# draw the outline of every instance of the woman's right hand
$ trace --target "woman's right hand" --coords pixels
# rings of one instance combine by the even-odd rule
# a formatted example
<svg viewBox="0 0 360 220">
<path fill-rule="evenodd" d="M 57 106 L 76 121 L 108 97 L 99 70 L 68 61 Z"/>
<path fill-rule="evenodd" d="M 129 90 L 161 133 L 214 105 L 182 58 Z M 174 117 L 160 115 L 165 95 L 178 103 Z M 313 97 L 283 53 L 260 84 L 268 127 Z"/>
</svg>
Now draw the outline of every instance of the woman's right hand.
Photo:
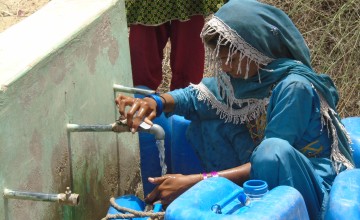
<svg viewBox="0 0 360 220">
<path fill-rule="evenodd" d="M 161 201 L 163 207 L 168 205 L 179 196 L 191 187 L 198 182 L 202 180 L 202 176 L 199 174 L 188 175 L 176 174 L 169 174 L 159 177 L 152 177 L 148 178 L 149 182 L 153 183 L 153 184 L 157 185 L 152 192 L 147 195 L 144 202 L 151 204 L 157 201 Z"/>
<path fill-rule="evenodd" d="M 133 133 L 136 132 L 139 126 L 143 121 L 151 125 L 152 125 L 152 121 L 156 116 L 156 105 L 157 107 L 156 101 L 151 98 L 146 97 L 142 99 L 138 98 L 129 97 L 129 96 L 120 95 L 115 99 L 115 103 L 117 104 L 119 110 L 120 116 L 121 114 L 120 118 L 125 119 L 126 117 L 127 121 L 127 124 Z M 125 108 L 129 106 L 130 108 L 129 109 Z"/>
</svg>

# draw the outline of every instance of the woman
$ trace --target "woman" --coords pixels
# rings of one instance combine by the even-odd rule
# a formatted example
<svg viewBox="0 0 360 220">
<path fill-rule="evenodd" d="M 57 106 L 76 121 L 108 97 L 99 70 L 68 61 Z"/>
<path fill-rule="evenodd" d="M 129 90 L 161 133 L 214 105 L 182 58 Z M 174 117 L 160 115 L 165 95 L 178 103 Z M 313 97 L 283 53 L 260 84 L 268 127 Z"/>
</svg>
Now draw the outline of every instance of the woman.
<svg viewBox="0 0 360 220">
<path fill-rule="evenodd" d="M 208 172 L 217 170 L 203 176 L 198 174 L 190 175 L 172 174 L 156 178 L 149 178 L 150 182 L 159 185 L 145 198 L 149 203 L 158 200 L 167 205 L 183 192 L 202 179 L 214 176 L 223 176 L 240 185 L 248 179 L 261 179 L 267 181 L 270 189 L 280 185 L 288 185 L 297 189 L 303 196 L 311 219 L 320 219 L 325 207 L 332 183 L 338 172 L 354 167 L 348 137 L 336 112 L 338 97 L 336 89 L 330 78 L 323 74 L 318 75 L 311 68 L 309 51 L 300 33 L 285 13 L 274 7 L 252 0 L 231 0 L 220 9 L 213 18 L 205 24 L 201 36 L 210 52 L 212 68 L 215 74 L 214 78 L 204 78 L 201 83 L 160 95 L 155 95 L 142 99 L 120 96 L 116 100 L 121 115 L 128 118 L 128 125 L 134 133 L 142 120 L 148 122 L 163 110 L 169 116 L 176 113 L 192 121 L 187 132 L 187 136 Z M 125 111 L 125 106 L 131 106 L 129 110 Z"/>
<path fill-rule="evenodd" d="M 151 89 L 157 90 L 162 81 L 163 71 L 162 72 L 163 55 L 163 51 L 169 39 L 171 42 L 171 48 L 170 63 L 172 74 L 170 88 L 172 90 L 186 87 L 191 83 L 199 83 L 203 77 L 204 67 L 204 59 L 205 55 L 204 48 L 199 35 L 204 24 L 205 17 L 217 11 L 223 3 L 223 0 L 153 0 L 149 1 L 131 0 L 126 0 L 127 23 L 130 28 L 129 37 L 132 71 L 134 86 L 146 86 Z"/>
</svg>

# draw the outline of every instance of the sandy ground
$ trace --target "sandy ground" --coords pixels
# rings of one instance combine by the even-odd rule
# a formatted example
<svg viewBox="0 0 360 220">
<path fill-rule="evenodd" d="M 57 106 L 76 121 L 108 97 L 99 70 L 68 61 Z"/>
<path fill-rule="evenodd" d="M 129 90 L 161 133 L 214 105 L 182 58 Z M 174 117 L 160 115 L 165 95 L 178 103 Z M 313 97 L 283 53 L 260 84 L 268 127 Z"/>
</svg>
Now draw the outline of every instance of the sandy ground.
<svg viewBox="0 0 360 220">
<path fill-rule="evenodd" d="M 34 13 L 36 11 L 50 1 L 51 0 L 0 0 L 0 32 L 2 32 L 9 27 Z"/>
</svg>

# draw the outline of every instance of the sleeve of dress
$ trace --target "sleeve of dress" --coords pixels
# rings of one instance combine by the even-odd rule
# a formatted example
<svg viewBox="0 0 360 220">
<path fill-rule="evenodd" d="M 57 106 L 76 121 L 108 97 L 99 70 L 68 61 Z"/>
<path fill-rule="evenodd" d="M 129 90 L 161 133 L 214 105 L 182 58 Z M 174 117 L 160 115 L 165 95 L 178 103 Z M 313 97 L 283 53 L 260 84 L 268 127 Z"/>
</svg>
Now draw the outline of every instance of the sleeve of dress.
<svg viewBox="0 0 360 220">
<path fill-rule="evenodd" d="M 309 124 L 315 108 L 314 102 L 316 93 L 309 82 L 302 78 L 299 81 L 295 76 L 295 80 L 286 79 L 278 84 L 273 91 L 269 104 L 267 112 L 267 125 L 265 131 L 265 138 L 269 138 L 274 137 L 286 140 L 292 145 L 301 139 Z"/>
<path fill-rule="evenodd" d="M 186 119 L 191 120 L 198 120 L 200 117 L 201 113 L 198 112 L 200 106 L 204 105 L 202 104 L 204 103 L 199 103 L 196 96 L 196 93 L 190 86 L 182 89 L 179 89 L 168 92 L 173 98 L 175 103 L 173 112 L 167 113 L 166 114 L 167 118 L 168 117 L 175 114 L 177 115 L 184 116 Z"/>
</svg>

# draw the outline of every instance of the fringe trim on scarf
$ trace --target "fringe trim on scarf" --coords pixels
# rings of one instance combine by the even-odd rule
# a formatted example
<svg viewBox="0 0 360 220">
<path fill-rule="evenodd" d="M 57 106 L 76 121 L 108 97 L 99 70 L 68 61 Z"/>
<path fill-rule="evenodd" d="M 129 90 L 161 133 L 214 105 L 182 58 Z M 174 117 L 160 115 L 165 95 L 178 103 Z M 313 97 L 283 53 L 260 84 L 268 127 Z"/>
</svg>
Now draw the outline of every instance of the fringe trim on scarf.
<svg viewBox="0 0 360 220">
<path fill-rule="evenodd" d="M 328 132 L 331 136 L 333 140 L 333 142 L 331 146 L 331 153 L 330 157 L 331 159 L 336 172 L 339 173 L 340 169 L 343 164 L 348 169 L 353 169 L 354 165 L 340 152 L 337 132 L 334 123 L 338 124 L 342 132 L 345 134 L 348 141 L 350 144 L 351 140 L 350 137 L 345 128 L 336 116 L 337 114 L 328 104 L 321 94 L 318 93 L 318 94 L 320 98 L 320 104 L 322 119 L 322 126 L 326 125 L 328 128 Z M 337 121 L 335 123 L 333 119 Z"/>
<path fill-rule="evenodd" d="M 221 46 L 229 45 L 229 51 L 227 59 L 226 64 L 232 64 L 232 59 L 231 59 L 234 54 L 239 53 L 238 74 L 242 74 L 240 66 L 242 60 L 246 57 L 248 58 L 245 76 L 245 80 L 248 78 L 248 74 L 250 67 L 250 62 L 253 61 L 257 65 L 259 69 L 264 66 L 273 61 L 274 59 L 268 57 L 246 42 L 236 31 L 232 29 L 217 17 L 213 16 L 205 25 L 200 35 L 204 39 L 205 36 L 209 36 L 219 34 L 219 38 L 216 46 L 214 50 L 207 46 L 206 50 L 208 61 L 208 67 L 210 72 L 214 72 L 214 76 L 217 78 L 218 86 L 219 91 L 221 91 L 221 97 L 226 101 L 229 108 L 227 112 L 234 103 L 239 104 L 240 108 L 244 102 L 245 104 L 250 100 L 236 100 L 234 97 L 234 93 L 233 88 L 230 81 L 230 77 L 221 70 L 221 62 L 218 58 L 219 53 Z M 260 84 L 261 83 L 260 74 L 258 74 Z M 229 115 L 230 118 L 234 116 Z"/>
<path fill-rule="evenodd" d="M 211 36 L 219 33 L 219 37 L 215 50 L 207 47 L 207 51 L 209 59 L 209 66 L 210 70 L 218 70 L 220 69 L 218 65 L 220 64 L 217 59 L 219 52 L 221 46 L 229 45 L 229 52 L 228 57 L 226 63 L 231 63 L 231 56 L 239 52 L 240 56 L 239 61 L 240 61 L 245 57 L 247 57 L 252 61 L 256 63 L 259 67 L 263 65 L 265 66 L 269 63 L 273 61 L 274 59 L 268 57 L 246 42 L 236 31 L 232 29 L 226 24 L 221 20 L 214 15 L 204 26 L 202 31 L 200 35 L 203 40 L 205 36 Z M 247 70 L 245 80 L 248 76 L 248 73 L 250 62 L 250 60 L 247 64 Z M 240 62 L 239 62 L 238 71 L 241 74 Z"/>
<path fill-rule="evenodd" d="M 262 113 L 266 113 L 266 107 L 269 102 L 269 98 L 259 99 L 234 99 L 234 103 L 240 108 L 238 109 L 234 109 L 230 106 L 219 101 L 216 98 L 203 83 L 197 84 L 198 85 L 193 84 L 189 85 L 197 92 L 197 97 L 199 101 L 203 101 L 209 105 L 210 105 L 212 109 L 216 109 L 216 114 L 220 116 L 220 119 L 224 119 L 226 123 L 231 122 L 235 124 L 241 124 L 246 123 L 258 118 Z"/>
</svg>

